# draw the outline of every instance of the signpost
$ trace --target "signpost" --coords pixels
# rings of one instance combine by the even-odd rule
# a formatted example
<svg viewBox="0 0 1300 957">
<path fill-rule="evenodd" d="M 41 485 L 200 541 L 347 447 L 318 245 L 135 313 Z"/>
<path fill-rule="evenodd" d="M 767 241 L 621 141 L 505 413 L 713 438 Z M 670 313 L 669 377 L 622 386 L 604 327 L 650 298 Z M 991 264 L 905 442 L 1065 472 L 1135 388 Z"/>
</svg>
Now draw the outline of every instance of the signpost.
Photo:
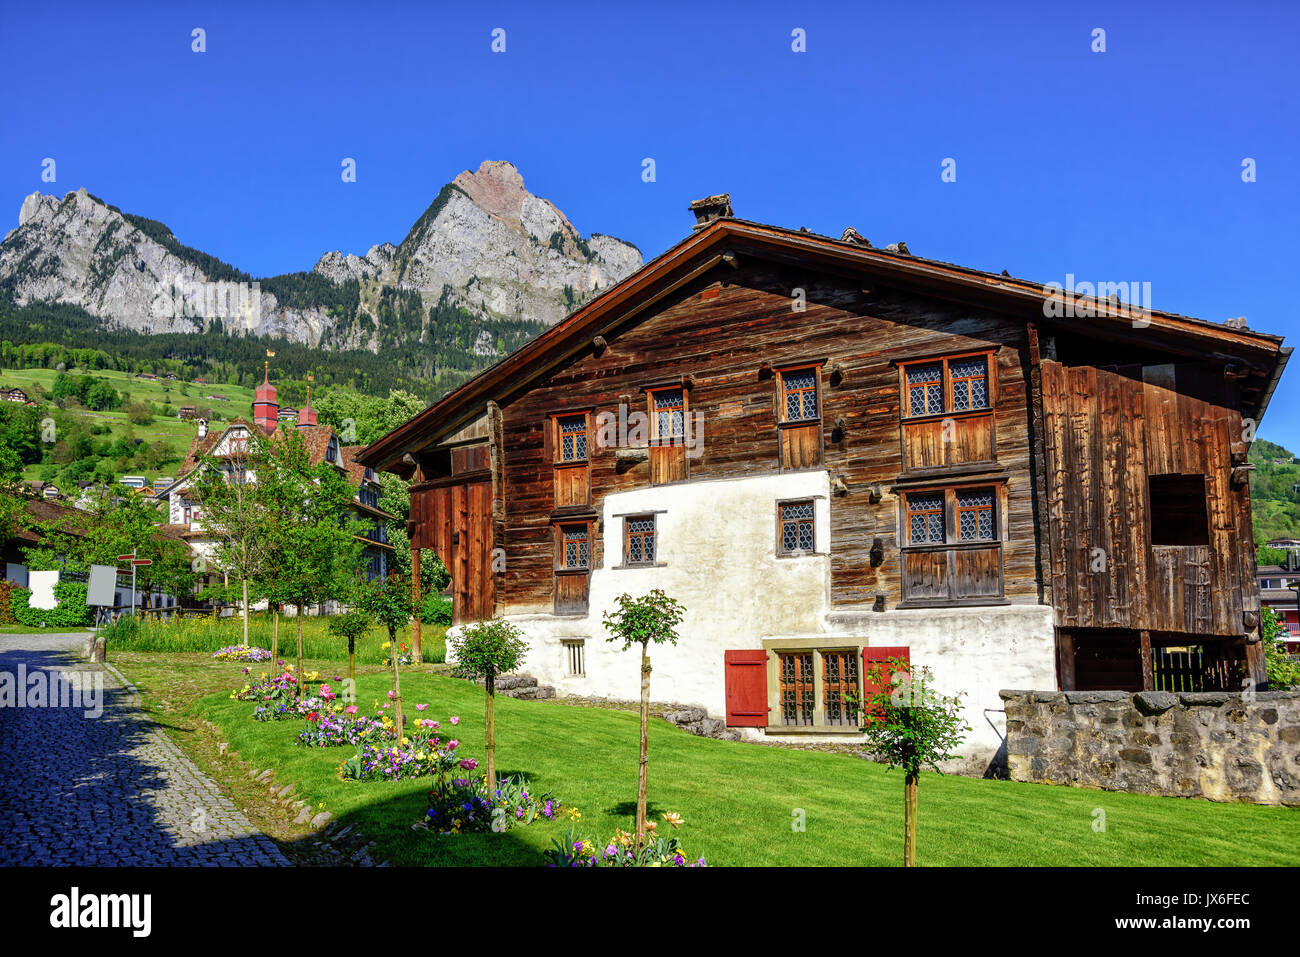
<svg viewBox="0 0 1300 957">
<path fill-rule="evenodd" d="M 129 562 L 131 566 L 132 590 L 131 606 L 133 615 L 136 607 L 136 566 L 150 566 L 153 562 L 148 559 L 137 559 L 135 550 L 130 554 L 117 556 L 118 562 Z"/>
</svg>

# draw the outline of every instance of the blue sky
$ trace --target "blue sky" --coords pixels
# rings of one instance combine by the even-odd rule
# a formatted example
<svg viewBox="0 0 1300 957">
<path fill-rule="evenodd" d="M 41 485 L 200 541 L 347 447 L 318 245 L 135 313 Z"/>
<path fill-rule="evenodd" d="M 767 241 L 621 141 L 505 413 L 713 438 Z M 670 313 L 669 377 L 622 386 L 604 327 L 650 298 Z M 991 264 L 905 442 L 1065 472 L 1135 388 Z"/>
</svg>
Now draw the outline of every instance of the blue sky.
<svg viewBox="0 0 1300 957">
<path fill-rule="evenodd" d="M 1300 338 L 1300 324 L 1286 291 L 1296 278 L 1300 208 L 1295 38 L 1300 35 L 1300 5 L 1283 3 L 1055 4 L 574 3 L 250 4 L 232 0 L 213 4 L 7 4 L 0 14 L 0 51 L 7 87 L 0 142 L 0 223 L 11 229 L 25 194 L 85 188 L 121 208 L 167 222 L 181 240 L 259 276 L 310 268 L 327 249 L 361 253 L 379 241 L 398 242 L 447 180 L 489 158 L 517 164 L 530 190 L 555 202 L 584 234 L 597 231 L 629 239 L 650 259 L 690 231 L 689 200 L 730 190 L 737 216 L 836 235 L 851 224 L 878 245 L 904 239 L 915 254 L 1037 280 L 1150 281 L 1153 306 L 1215 320 L 1244 315 L 1252 328 Z M 1299 359 L 1274 398 L 1260 434 L 1300 451 Z M 356 159 L 357 182 L 341 182 L 342 158 Z M 941 182 L 943 159 L 956 160 L 957 182 Z M 40 180 L 45 157 L 56 159 L 57 182 Z M 206 53 L 190 50 L 195 27 L 206 30 Z M 1257 182 L 1242 183 L 1241 163 L 1256 160 Z M 505 29 L 506 52 L 491 52 L 493 29 Z M 1095 28 L 1106 30 L 1106 53 L 1091 52 Z M 642 160 L 655 159 L 656 182 L 642 182 Z M 806 31 L 806 53 L 790 49 L 795 28 Z"/>
</svg>

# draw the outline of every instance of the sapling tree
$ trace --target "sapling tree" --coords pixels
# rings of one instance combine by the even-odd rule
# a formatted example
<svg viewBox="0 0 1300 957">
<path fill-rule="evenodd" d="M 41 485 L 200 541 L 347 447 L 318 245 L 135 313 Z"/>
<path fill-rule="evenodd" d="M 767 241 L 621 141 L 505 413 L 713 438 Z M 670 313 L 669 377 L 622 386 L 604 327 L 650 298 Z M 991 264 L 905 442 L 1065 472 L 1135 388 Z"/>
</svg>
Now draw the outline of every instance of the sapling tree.
<svg viewBox="0 0 1300 957">
<path fill-rule="evenodd" d="M 388 636 L 388 650 L 392 669 L 395 718 L 399 743 L 404 733 L 404 722 L 400 684 L 399 655 L 397 632 L 409 623 L 415 610 L 409 580 L 394 570 L 385 580 L 366 583 L 359 592 L 358 606 L 386 629 Z"/>
<path fill-rule="evenodd" d="M 471 624 L 463 628 L 459 635 L 451 636 L 450 643 L 459 671 L 475 678 L 483 678 L 485 685 L 485 776 L 489 792 L 495 790 L 496 781 L 495 768 L 495 681 L 498 676 L 519 669 L 523 664 L 527 648 L 522 632 L 510 622 L 499 618 Z"/>
<path fill-rule="evenodd" d="M 939 763 L 959 756 L 954 752 L 970 729 L 963 720 L 960 696 L 945 696 L 934 690 L 934 678 L 927 667 L 910 667 L 905 660 L 895 658 L 873 664 L 864 677 L 867 683 L 883 690 L 866 696 L 864 716 L 867 749 L 882 758 L 890 769 L 901 768 L 904 773 L 905 798 L 904 817 L 904 866 L 915 866 L 917 804 L 920 772 L 926 766 L 942 774 Z"/>
<path fill-rule="evenodd" d="M 617 597 L 617 609 L 603 614 L 604 627 L 610 634 L 608 641 L 622 641 L 624 652 L 636 643 L 641 645 L 640 757 L 635 824 L 635 837 L 638 848 L 645 846 L 647 815 L 648 737 L 651 666 L 648 651 L 649 644 L 677 643 L 679 636 L 676 629 L 683 619 L 685 608 L 661 590 L 655 589 L 645 595 L 634 598 L 625 593 Z"/>
<path fill-rule="evenodd" d="M 349 668 L 349 680 L 351 688 L 355 688 L 355 649 L 356 641 L 367 633 L 374 621 L 369 613 L 359 607 L 329 617 L 328 627 L 331 633 L 347 640 Z"/>
</svg>

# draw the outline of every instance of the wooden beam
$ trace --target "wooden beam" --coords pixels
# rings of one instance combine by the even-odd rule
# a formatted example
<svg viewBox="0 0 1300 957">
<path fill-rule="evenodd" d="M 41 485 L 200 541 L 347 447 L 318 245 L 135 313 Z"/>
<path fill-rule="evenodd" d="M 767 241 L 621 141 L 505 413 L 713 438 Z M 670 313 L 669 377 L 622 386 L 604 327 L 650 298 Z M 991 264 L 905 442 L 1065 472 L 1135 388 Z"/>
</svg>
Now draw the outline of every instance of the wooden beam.
<svg viewBox="0 0 1300 957">
<path fill-rule="evenodd" d="M 1152 652 L 1150 640 L 1150 632 L 1143 629 L 1140 633 L 1140 639 L 1143 691 L 1154 690 L 1154 682 Z"/>
</svg>

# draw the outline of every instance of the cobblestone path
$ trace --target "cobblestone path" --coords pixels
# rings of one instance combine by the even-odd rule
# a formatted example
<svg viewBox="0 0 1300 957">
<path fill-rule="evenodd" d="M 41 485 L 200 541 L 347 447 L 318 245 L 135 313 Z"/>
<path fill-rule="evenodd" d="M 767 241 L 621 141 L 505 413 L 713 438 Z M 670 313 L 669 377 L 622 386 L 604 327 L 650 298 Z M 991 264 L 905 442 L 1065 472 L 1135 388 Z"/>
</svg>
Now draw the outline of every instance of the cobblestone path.
<svg viewBox="0 0 1300 957">
<path fill-rule="evenodd" d="M 51 703 L 60 698 L 68 706 L 14 707 L 0 684 L 0 863 L 0 865 L 161 866 L 282 866 L 290 863 L 268 837 L 256 830 L 210 778 L 201 771 L 139 710 L 137 696 L 110 672 L 81 661 L 78 651 L 85 635 L 0 635 L 0 676 L 24 702 L 31 703 L 33 683 L 47 683 Z M 101 714 L 94 715 L 94 696 L 77 690 L 96 672 L 102 673 Z"/>
</svg>

